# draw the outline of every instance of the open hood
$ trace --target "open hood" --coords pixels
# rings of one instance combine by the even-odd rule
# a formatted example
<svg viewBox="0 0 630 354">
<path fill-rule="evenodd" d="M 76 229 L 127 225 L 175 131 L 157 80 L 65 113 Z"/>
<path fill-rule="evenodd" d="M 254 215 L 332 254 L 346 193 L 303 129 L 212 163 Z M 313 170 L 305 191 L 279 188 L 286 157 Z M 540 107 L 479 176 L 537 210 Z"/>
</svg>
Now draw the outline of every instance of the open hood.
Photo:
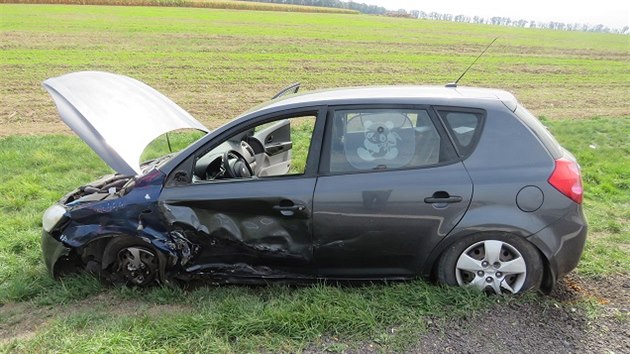
<svg viewBox="0 0 630 354">
<path fill-rule="evenodd" d="M 175 103 L 154 89 L 141 82 L 126 76 L 103 72 L 87 71 L 68 74 L 43 81 L 43 86 L 52 96 L 62 120 L 94 150 L 107 164 L 119 173 L 129 175 L 141 174 L 140 158 L 143 151 L 154 139 L 170 131 L 189 128 L 208 132 L 209 130 Z"/>
</svg>

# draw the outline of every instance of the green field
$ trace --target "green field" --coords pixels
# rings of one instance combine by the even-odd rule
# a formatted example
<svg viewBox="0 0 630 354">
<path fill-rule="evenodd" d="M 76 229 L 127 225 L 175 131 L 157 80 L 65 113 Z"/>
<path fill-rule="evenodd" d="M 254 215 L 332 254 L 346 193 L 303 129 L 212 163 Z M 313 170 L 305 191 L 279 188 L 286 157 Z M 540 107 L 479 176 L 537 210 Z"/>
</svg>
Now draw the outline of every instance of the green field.
<svg viewBox="0 0 630 354">
<path fill-rule="evenodd" d="M 463 80 L 461 84 L 502 88 L 512 91 L 534 113 L 553 119 L 589 118 L 595 116 L 616 117 L 630 115 L 630 68 L 627 36 L 608 34 L 535 30 L 358 15 L 345 15 L 235 11 L 182 8 L 23 5 L 2 5 L 0 13 L 0 136 L 14 133 L 53 132 L 62 129 L 49 98 L 40 85 L 44 79 L 77 70 L 104 70 L 128 75 L 145 82 L 164 93 L 208 126 L 214 127 L 252 106 L 271 97 L 279 88 L 299 80 L 305 89 L 372 84 L 444 84 L 455 79 L 493 37 L 501 37 Z"/>
<path fill-rule="evenodd" d="M 454 80 L 494 36 L 501 37 L 463 80 L 463 84 L 508 89 L 544 120 L 563 145 L 577 156 L 584 170 L 585 207 L 591 230 L 585 253 L 576 272 L 586 281 L 609 277 L 628 283 L 630 264 L 630 64 L 627 35 L 560 32 L 355 15 L 258 12 L 172 8 L 25 5 L 0 5 L 0 312 L 0 350 L 26 352 L 189 352 L 298 351 L 314 346 L 320 350 L 338 351 L 372 344 L 378 352 L 412 348 L 431 320 L 459 318 L 484 311 L 497 300 L 462 289 L 444 288 L 421 281 L 392 285 L 380 284 L 351 287 L 317 285 L 301 287 L 235 287 L 157 288 L 145 291 L 106 288 L 90 277 L 68 278 L 58 283 L 49 278 L 40 259 L 39 237 L 41 212 L 69 190 L 109 171 L 106 166 L 59 122 L 52 101 L 39 84 L 46 78 L 78 70 L 106 70 L 137 77 L 165 94 L 212 128 L 272 96 L 282 86 L 300 80 L 306 89 L 367 84 L 442 84 Z M 525 296 L 503 301 L 534 302 L 542 306 L 596 306 L 590 294 L 586 294 L 577 304 L 556 304 L 553 299 Z"/>
</svg>

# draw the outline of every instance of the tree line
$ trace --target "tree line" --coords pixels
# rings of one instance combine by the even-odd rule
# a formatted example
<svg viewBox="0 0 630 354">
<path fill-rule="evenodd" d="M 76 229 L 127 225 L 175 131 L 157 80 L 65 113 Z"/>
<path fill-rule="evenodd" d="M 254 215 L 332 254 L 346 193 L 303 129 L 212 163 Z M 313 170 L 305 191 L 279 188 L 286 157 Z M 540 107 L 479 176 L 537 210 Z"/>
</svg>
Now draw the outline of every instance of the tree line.
<svg viewBox="0 0 630 354">
<path fill-rule="evenodd" d="M 499 25 L 526 28 L 536 28 L 557 30 L 570 31 L 598 32 L 630 34 L 630 29 L 628 25 L 621 28 L 611 28 L 601 24 L 591 25 L 580 23 L 566 23 L 554 21 L 549 22 L 520 19 L 512 19 L 508 17 L 504 17 L 496 16 L 488 18 L 477 16 L 456 15 L 433 12 L 427 12 L 415 10 L 408 13 L 403 9 L 396 11 L 408 15 L 407 17 L 423 19 L 436 20 L 482 24 Z"/>
<path fill-rule="evenodd" d="M 611 33 L 630 34 L 630 29 L 628 25 L 621 28 L 611 28 L 601 24 L 591 25 L 580 23 L 567 23 L 552 21 L 547 22 L 496 16 L 488 18 L 477 16 L 455 15 L 445 13 L 431 12 L 426 12 L 418 10 L 407 11 L 403 9 L 392 11 L 380 6 L 366 4 L 352 1 L 330 0 L 242 0 L 244 1 L 274 3 L 292 5 L 297 5 L 338 8 L 355 10 L 367 14 L 371 14 L 422 19 L 496 25 L 508 26 L 526 28 L 535 28 L 568 31 L 600 32 Z"/>
</svg>

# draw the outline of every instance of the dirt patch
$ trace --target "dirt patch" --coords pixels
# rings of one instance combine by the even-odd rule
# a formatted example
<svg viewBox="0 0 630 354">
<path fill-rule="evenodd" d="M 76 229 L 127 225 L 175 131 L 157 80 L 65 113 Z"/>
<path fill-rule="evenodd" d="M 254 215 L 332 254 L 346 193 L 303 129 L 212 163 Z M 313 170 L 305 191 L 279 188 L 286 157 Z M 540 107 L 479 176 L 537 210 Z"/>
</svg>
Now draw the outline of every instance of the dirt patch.
<svg viewBox="0 0 630 354">
<path fill-rule="evenodd" d="M 2 124 L 0 131 L 0 137 L 16 135 L 31 135 L 54 134 L 70 135 L 72 131 L 60 121 L 56 122 L 41 122 L 36 124 L 34 123 L 10 123 Z"/>
<path fill-rule="evenodd" d="M 0 345 L 5 344 L 13 340 L 27 340 L 33 337 L 38 329 L 47 321 L 51 319 L 53 312 L 51 309 L 39 308 L 31 303 L 9 303 L 0 306 Z"/>
<path fill-rule="evenodd" d="M 515 303 L 499 302 L 486 311 L 469 318 L 453 321 L 438 322 L 430 328 L 428 333 L 421 336 L 420 345 L 413 351 L 420 352 L 470 353 L 476 352 L 493 353 L 513 352 L 534 353 L 580 353 L 584 352 L 601 353 L 615 353 L 630 352 L 630 274 L 586 280 L 576 275 L 570 275 L 561 282 L 550 296 L 561 303 L 547 306 L 538 302 Z M 590 298 L 603 306 L 594 313 L 589 314 L 583 306 L 573 306 L 579 301 Z"/>
<path fill-rule="evenodd" d="M 52 320 L 63 318 L 84 312 L 93 311 L 105 312 L 113 317 L 122 316 L 138 316 L 143 315 L 154 316 L 177 313 L 189 312 L 193 310 L 187 306 L 176 304 L 152 304 L 138 301 L 122 299 L 108 292 L 68 305 L 54 306 L 37 306 L 31 302 L 9 303 L 0 306 L 0 345 L 9 343 L 14 340 L 27 340 L 35 336 L 38 331 L 43 328 Z"/>
</svg>

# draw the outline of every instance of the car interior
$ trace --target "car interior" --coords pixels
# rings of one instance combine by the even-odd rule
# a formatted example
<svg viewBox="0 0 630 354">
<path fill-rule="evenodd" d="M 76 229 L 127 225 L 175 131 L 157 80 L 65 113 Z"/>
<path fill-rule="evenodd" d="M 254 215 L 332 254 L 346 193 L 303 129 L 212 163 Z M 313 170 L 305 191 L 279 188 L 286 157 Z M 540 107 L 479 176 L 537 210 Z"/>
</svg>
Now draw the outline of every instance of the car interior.
<svg viewBox="0 0 630 354">
<path fill-rule="evenodd" d="M 266 123 L 236 134 L 218 146 L 197 159 L 195 164 L 193 182 L 198 182 L 240 178 L 265 177 L 286 175 L 303 173 L 310 138 L 314 125 L 315 117 L 295 117 Z M 296 147 L 293 137 L 297 133 L 299 140 Z M 297 149 L 298 156 L 297 162 L 293 157 Z"/>
<path fill-rule="evenodd" d="M 336 112 L 332 135 L 331 159 L 330 168 L 331 172 L 350 172 L 414 167 L 437 164 L 446 154 L 441 154 L 443 143 L 428 114 L 425 110 L 401 110 L 374 109 L 358 111 L 341 110 Z"/>
</svg>

